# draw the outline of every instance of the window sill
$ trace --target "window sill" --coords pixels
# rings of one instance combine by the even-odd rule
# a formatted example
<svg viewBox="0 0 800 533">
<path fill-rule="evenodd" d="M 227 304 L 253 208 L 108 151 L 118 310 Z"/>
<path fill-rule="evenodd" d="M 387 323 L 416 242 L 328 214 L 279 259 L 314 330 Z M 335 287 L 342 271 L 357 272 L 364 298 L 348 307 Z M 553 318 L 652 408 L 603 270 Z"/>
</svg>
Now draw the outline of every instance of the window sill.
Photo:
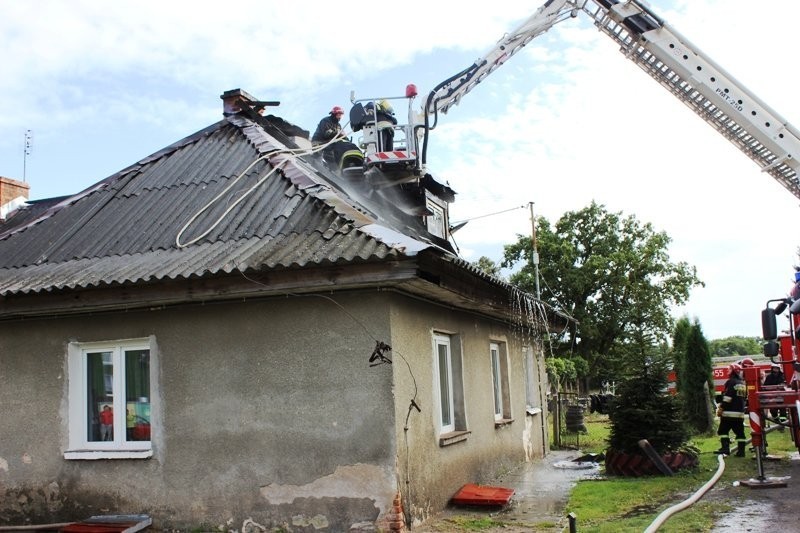
<svg viewBox="0 0 800 533">
<path fill-rule="evenodd" d="M 461 442 L 466 441 L 471 431 L 456 431 L 447 433 L 440 435 L 439 440 L 439 446 L 444 447 L 452 445 Z"/>
<path fill-rule="evenodd" d="M 514 419 L 507 419 L 503 418 L 505 419 L 499 419 L 495 420 L 495 428 L 498 428 L 503 427 L 509 425 L 513 423 Z"/>
<path fill-rule="evenodd" d="M 69 450 L 64 453 L 65 460 L 88 460 L 111 459 L 147 459 L 153 456 L 152 448 L 148 450 Z"/>
<path fill-rule="evenodd" d="M 538 407 L 528 407 L 526 410 L 526 414 L 531 416 L 534 415 L 541 414 L 542 412 L 542 408 Z"/>
</svg>

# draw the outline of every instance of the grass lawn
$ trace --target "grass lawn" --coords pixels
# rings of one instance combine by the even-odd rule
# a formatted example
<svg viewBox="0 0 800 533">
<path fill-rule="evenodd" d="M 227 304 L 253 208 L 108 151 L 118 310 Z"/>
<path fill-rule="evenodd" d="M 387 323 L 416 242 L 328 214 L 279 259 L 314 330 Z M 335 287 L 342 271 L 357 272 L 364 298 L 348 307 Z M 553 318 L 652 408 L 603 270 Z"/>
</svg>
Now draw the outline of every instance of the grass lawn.
<svg viewBox="0 0 800 533">
<path fill-rule="evenodd" d="M 719 446 L 719 438 L 715 435 L 705 437 L 697 437 L 690 444 L 700 451 L 700 464 L 698 468 L 688 471 L 681 471 L 672 476 L 659 476 L 635 478 L 607 478 L 580 481 L 572 491 L 566 510 L 575 514 L 579 531 L 583 533 L 640 532 L 645 530 L 662 511 L 688 498 L 713 477 L 719 466 L 718 458 L 714 452 Z M 701 532 L 710 531 L 715 521 L 731 507 L 724 502 L 709 502 L 701 499 L 696 504 L 670 518 L 659 528 L 659 532 Z M 609 428 L 607 416 L 594 414 L 587 417 L 586 423 L 589 434 L 581 438 L 581 449 L 585 452 L 602 453 Z M 717 484 L 731 485 L 734 481 L 757 477 L 756 463 L 749 452 L 746 458 L 725 457 L 725 471 Z M 776 432 L 768 434 L 769 453 L 786 456 L 795 450 L 788 431 Z M 749 428 L 746 432 L 749 438 Z"/>
</svg>

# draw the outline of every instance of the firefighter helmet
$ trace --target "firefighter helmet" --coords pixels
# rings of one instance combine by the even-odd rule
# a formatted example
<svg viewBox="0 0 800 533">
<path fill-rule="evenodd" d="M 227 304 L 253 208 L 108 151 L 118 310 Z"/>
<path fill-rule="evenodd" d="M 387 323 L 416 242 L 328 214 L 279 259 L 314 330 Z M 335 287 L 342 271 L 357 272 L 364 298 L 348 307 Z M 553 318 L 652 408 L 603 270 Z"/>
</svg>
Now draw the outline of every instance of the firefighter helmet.
<svg viewBox="0 0 800 533">
<path fill-rule="evenodd" d="M 394 112 L 393 108 L 387 99 L 381 99 L 377 104 L 377 106 L 378 110 L 382 111 L 388 114 L 394 114 Z"/>
<path fill-rule="evenodd" d="M 746 368 L 755 366 L 755 361 L 751 358 L 747 357 L 743 359 L 740 362 L 741 367 Z"/>
<path fill-rule="evenodd" d="M 742 370 L 742 365 L 738 363 L 733 363 L 729 365 L 729 369 L 731 374 L 735 373 L 739 374 Z"/>
<path fill-rule="evenodd" d="M 335 115 L 339 114 L 343 115 L 344 114 L 344 110 L 342 107 L 338 106 L 335 106 L 331 109 L 330 113 L 331 115 Z"/>
<path fill-rule="evenodd" d="M 775 362 L 772 362 L 770 366 L 771 366 L 771 369 L 775 369 L 780 370 L 781 368 L 780 364 Z"/>
</svg>

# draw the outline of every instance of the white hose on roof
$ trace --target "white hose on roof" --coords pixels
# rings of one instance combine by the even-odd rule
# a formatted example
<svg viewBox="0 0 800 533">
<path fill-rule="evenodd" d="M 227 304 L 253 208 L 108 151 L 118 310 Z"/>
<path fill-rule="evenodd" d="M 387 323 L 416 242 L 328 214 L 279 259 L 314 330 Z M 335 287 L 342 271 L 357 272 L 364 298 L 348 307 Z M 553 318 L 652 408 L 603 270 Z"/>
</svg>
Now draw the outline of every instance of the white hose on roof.
<svg viewBox="0 0 800 533">
<path fill-rule="evenodd" d="M 329 145 L 341 139 L 339 135 L 327 142 L 309 149 L 281 149 L 270 152 L 259 157 L 252 162 L 227 185 L 225 189 L 221 192 L 198 211 L 185 223 L 176 236 L 176 247 L 180 249 L 196 243 L 205 237 L 218 226 L 227 215 L 231 211 L 258 187 L 279 168 L 298 155 L 306 155 L 315 153 L 325 149 Z M 285 154 L 290 157 L 284 160 L 273 168 L 246 191 L 234 202 L 202 233 L 190 241 L 182 243 L 181 238 L 183 234 L 194 222 L 199 216 L 218 201 L 254 166 L 261 161 L 280 154 Z M 348 123 L 343 127 L 347 127 Z"/>
</svg>

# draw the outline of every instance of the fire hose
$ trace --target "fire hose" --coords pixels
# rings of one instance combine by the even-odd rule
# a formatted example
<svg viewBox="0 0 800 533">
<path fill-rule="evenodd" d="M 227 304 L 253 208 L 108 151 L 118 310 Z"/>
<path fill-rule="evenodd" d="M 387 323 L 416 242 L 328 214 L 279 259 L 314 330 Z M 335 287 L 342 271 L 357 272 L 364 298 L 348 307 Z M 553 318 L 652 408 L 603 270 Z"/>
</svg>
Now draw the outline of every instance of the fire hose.
<svg viewBox="0 0 800 533">
<path fill-rule="evenodd" d="M 725 466 L 724 459 L 724 455 L 720 454 L 718 457 L 718 469 L 709 481 L 708 481 L 689 498 L 662 511 L 643 533 L 655 533 L 658 529 L 668 518 L 694 504 L 716 483 L 724 472 Z M 766 434 L 778 429 L 782 429 L 782 426 L 773 426 L 766 429 L 764 433 Z M 748 442 L 752 442 L 751 438 Z"/>
<path fill-rule="evenodd" d="M 656 518 L 645 531 L 645 533 L 654 533 L 669 517 L 678 512 L 681 511 L 697 502 L 719 479 L 723 473 L 725 468 L 724 457 L 721 453 L 718 457 L 719 464 L 714 476 L 689 498 L 663 511 Z"/>
</svg>

